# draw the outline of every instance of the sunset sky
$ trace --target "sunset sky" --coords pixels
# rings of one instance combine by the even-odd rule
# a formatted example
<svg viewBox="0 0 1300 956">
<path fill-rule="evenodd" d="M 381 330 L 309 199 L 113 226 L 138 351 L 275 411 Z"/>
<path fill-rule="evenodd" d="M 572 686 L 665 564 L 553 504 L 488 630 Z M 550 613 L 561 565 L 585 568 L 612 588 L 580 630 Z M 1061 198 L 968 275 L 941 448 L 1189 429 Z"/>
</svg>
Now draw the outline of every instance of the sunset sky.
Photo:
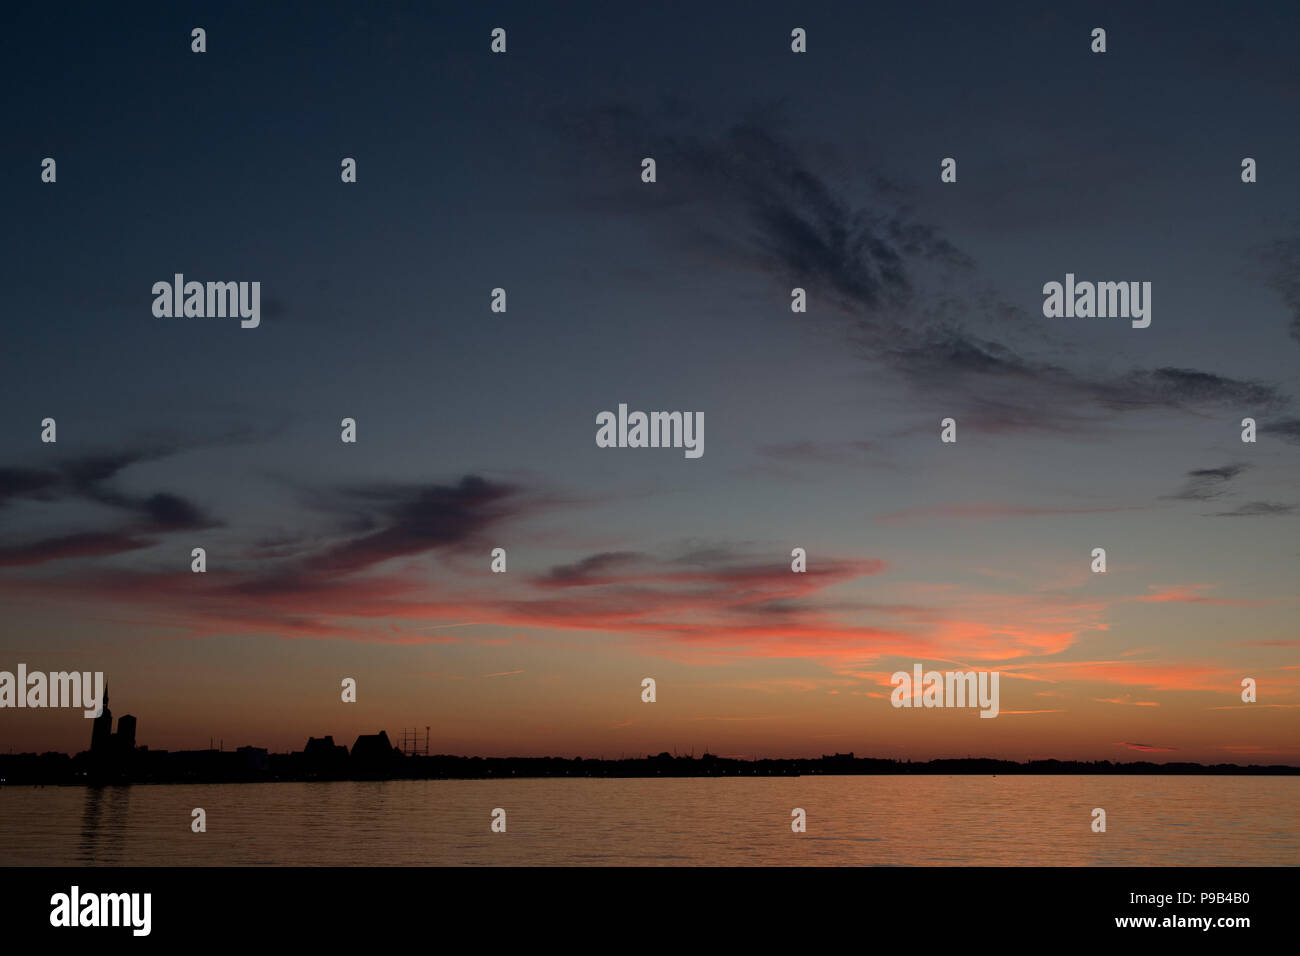
<svg viewBox="0 0 1300 956">
<path fill-rule="evenodd" d="M 1025 757 L 1300 764 L 1300 89 L 1294 46 L 1300 13 L 1293 4 L 1059 5 L 1007 15 L 956 2 L 891 10 L 812 4 L 506 5 L 403 4 L 364 12 L 315 4 L 217 4 L 202 19 L 164 4 L 24 10 L 0 40 L 11 97 L 0 142 L 5 333 L 0 373 L 0 670 L 104 670 L 114 713 L 138 716 L 138 742 L 159 749 L 252 745 L 293 751 L 309 737 L 429 726 L 434 753 L 613 756 L 670 750 L 750 756 Z M 1001 672 L 1001 713 L 891 708 L 889 674 L 914 664 Z M 237 318 L 155 318 L 151 286 L 178 273 L 199 281 L 261 281 L 261 327 L 241 330 Z M 704 412 L 704 453 L 596 447 L 596 414 L 618 408 Z M 1077 279 L 1153 283 L 1151 327 L 1116 318 L 1043 318 L 1043 285 Z M 0 751 L 84 750 L 92 724 L 78 710 L 0 710 Z M 341 158 L 357 158 L 358 183 L 339 182 Z M 1108 29 L 1108 53 L 1089 52 L 1094 26 Z M 190 573 L 191 548 L 207 549 L 208 573 Z M 206 28 L 208 53 L 190 53 L 192 27 Z M 341 418 L 357 419 L 358 443 L 340 442 Z M 789 51 L 795 26 L 808 30 L 808 54 Z M 508 53 L 488 52 L 496 26 L 508 30 Z M 791 313 L 792 287 L 807 289 L 808 313 Z M 1241 678 L 1258 680 L 1258 702 L 1241 703 Z M 939 182 L 942 158 L 957 159 L 957 183 Z M 340 702 L 342 678 L 357 679 L 358 703 Z M 942 418 L 956 418 L 958 442 L 939 442 Z M 1241 182 L 1241 158 L 1257 159 L 1258 183 Z M 508 290 L 507 313 L 489 311 L 492 288 Z M 808 573 L 790 572 L 793 547 L 807 549 Z M 57 419 L 57 444 L 39 441 L 43 418 Z M 641 182 L 641 158 L 656 158 L 658 182 Z M 495 547 L 507 549 L 508 573 L 489 572 Z M 57 183 L 39 181 L 45 156 L 57 159 Z M 1089 571 L 1095 547 L 1107 549 L 1107 574 Z M 1239 440 L 1245 416 L 1260 426 L 1256 444 Z M 657 679 L 658 701 L 640 702 L 645 676 Z"/>
</svg>

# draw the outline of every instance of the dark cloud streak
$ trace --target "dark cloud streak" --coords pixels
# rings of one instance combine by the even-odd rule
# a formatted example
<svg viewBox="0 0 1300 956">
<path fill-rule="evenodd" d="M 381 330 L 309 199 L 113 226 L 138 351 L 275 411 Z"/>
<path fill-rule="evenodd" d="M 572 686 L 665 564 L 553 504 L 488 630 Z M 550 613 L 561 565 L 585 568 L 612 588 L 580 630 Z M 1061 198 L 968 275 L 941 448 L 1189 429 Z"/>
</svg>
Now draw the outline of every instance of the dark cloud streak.
<svg viewBox="0 0 1300 956">
<path fill-rule="evenodd" d="M 683 130 L 714 127 L 700 116 L 612 106 L 551 117 L 552 126 L 569 139 L 625 162 L 620 143 L 653 141 L 662 182 L 633 200 L 621 191 L 613 204 L 621 212 L 669 202 L 675 210 L 670 227 L 734 251 L 733 259 L 790 284 L 806 287 L 812 299 L 833 304 L 865 360 L 885 366 L 927 396 L 967 418 L 967 427 L 988 431 L 1068 428 L 1125 413 L 1158 410 L 1197 412 L 1207 409 L 1277 410 L 1290 400 L 1274 386 L 1191 368 L 1139 368 L 1117 375 L 1087 374 L 976 332 L 975 327 L 993 325 L 1004 337 L 1012 324 L 1022 342 L 1043 334 L 1023 310 L 975 286 L 973 260 L 931 225 L 920 221 L 897 199 L 897 190 L 879 188 L 882 177 L 863 171 L 854 177 L 867 198 L 855 200 L 807 163 L 771 113 L 738 121 L 712 137 Z M 930 295 L 927 271 L 938 269 L 967 294 Z M 684 207 L 695 207 L 693 220 Z"/>
<path fill-rule="evenodd" d="M 1186 473 L 1188 479 L 1183 488 L 1175 494 L 1162 496 L 1167 499 L 1204 501 L 1221 496 L 1227 492 L 1227 484 L 1251 466 L 1243 463 L 1235 463 L 1216 468 L 1195 469 Z"/>
</svg>

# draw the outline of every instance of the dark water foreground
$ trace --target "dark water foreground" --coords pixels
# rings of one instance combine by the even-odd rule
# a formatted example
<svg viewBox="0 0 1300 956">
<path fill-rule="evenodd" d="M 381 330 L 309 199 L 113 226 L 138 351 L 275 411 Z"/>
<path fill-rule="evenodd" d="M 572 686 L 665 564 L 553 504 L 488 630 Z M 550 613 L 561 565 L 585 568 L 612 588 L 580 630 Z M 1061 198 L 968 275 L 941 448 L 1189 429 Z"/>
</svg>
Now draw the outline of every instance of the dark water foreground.
<svg viewBox="0 0 1300 956">
<path fill-rule="evenodd" d="M 922 774 L 746 778 L 398 780 L 106 787 L 0 787 L 0 865 L 72 866 L 339 865 L 961 865 L 1032 866 L 1300 865 L 1300 776 L 1065 775 L 971 776 Z M 1106 833 L 1091 830 L 1095 808 L 1106 810 Z M 792 811 L 806 814 L 807 832 L 791 832 Z M 195 808 L 204 809 L 206 833 L 190 829 Z M 505 833 L 491 830 L 495 810 L 505 813 Z"/>
</svg>

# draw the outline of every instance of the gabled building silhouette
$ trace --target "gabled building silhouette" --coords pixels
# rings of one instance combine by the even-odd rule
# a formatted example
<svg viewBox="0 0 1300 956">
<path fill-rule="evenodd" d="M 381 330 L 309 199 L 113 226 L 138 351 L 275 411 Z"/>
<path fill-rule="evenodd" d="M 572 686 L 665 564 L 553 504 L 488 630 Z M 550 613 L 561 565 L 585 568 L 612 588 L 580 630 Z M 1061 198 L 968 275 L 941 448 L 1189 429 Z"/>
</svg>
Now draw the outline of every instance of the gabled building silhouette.
<svg viewBox="0 0 1300 956">
<path fill-rule="evenodd" d="M 320 738 L 313 737 L 309 739 L 302 755 L 302 768 L 306 773 L 314 775 L 332 776 L 341 774 L 346 771 L 348 760 L 348 752 L 345 746 L 335 744 L 331 734 Z"/>
<path fill-rule="evenodd" d="M 267 749 L 250 746 L 236 748 L 241 762 L 240 766 L 242 770 L 252 773 L 266 773 L 269 769 L 269 754 Z"/>
<path fill-rule="evenodd" d="M 392 745 L 385 731 L 381 731 L 376 734 L 360 735 L 354 744 L 351 755 L 351 763 L 354 770 L 368 773 L 384 771 L 401 757 L 401 751 Z"/>
</svg>

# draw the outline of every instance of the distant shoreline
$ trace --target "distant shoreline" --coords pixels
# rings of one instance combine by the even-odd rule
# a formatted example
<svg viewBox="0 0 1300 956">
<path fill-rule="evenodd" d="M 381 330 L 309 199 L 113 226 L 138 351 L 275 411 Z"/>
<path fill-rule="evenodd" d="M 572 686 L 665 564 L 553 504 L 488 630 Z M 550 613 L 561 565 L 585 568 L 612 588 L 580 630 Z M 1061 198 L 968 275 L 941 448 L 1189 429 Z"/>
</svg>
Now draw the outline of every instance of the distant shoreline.
<svg viewBox="0 0 1300 956">
<path fill-rule="evenodd" d="M 274 755 L 258 749 L 169 752 L 140 750 L 111 766 L 94 760 L 90 754 L 0 754 L 0 786 L 95 786 L 99 785 L 340 781 L 586 778 L 590 779 L 842 776 L 1049 776 L 1053 775 L 1090 776 L 1300 776 L 1300 766 L 1266 765 L 1037 760 L 1021 762 L 984 758 L 939 759 L 917 762 L 839 754 L 812 758 L 742 760 L 706 754 L 700 757 L 660 755 L 615 759 L 536 757 L 487 758 L 443 755 L 359 754 L 340 747 L 323 757 L 304 752 Z"/>
</svg>

